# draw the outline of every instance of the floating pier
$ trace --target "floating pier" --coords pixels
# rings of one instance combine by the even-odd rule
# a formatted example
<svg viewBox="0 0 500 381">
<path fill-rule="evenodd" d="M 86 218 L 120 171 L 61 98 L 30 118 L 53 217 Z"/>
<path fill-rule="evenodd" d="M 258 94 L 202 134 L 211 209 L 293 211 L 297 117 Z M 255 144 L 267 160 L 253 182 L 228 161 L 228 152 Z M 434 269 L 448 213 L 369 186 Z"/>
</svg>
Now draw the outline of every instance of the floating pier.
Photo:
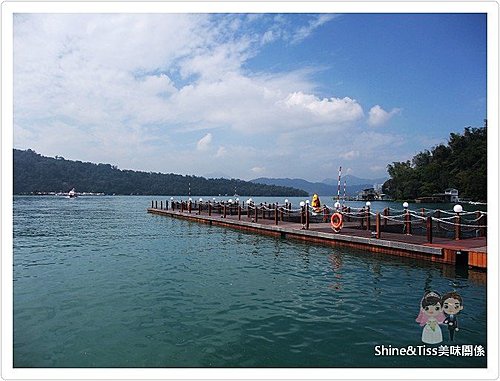
<svg viewBox="0 0 500 381">
<path fill-rule="evenodd" d="M 336 211 L 323 206 L 321 212 L 313 212 L 308 204 L 301 205 L 300 209 L 293 210 L 290 204 L 262 204 L 229 202 L 166 201 L 152 201 L 148 213 L 241 230 L 249 232 L 319 244 L 360 249 L 371 252 L 480 269 L 487 269 L 486 213 L 473 211 L 475 219 L 467 219 L 459 213 L 446 217 L 441 217 L 446 211 L 437 211 L 438 218 L 433 215 L 437 212 L 423 209 L 417 213 L 406 209 L 402 211 L 391 211 L 388 207 L 381 213 L 372 213 L 369 208 L 349 208 L 343 207 L 340 211 L 343 217 L 343 227 L 339 233 L 335 233 L 331 227 L 330 214 Z"/>
</svg>

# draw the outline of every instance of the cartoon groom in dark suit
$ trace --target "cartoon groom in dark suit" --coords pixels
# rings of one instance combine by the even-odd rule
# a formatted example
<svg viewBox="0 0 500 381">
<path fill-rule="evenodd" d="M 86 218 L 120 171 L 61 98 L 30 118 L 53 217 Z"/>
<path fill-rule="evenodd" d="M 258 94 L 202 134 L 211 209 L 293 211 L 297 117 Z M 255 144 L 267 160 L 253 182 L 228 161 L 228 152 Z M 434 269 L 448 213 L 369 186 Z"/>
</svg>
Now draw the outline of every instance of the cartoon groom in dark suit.
<svg viewBox="0 0 500 381">
<path fill-rule="evenodd" d="M 461 297 L 458 293 L 454 292 L 449 292 L 443 295 L 441 299 L 441 303 L 444 313 L 446 317 L 443 323 L 447 325 L 449 330 L 450 340 L 453 341 L 455 332 L 459 331 L 458 324 L 457 315 L 463 308 L 463 302 Z"/>
</svg>

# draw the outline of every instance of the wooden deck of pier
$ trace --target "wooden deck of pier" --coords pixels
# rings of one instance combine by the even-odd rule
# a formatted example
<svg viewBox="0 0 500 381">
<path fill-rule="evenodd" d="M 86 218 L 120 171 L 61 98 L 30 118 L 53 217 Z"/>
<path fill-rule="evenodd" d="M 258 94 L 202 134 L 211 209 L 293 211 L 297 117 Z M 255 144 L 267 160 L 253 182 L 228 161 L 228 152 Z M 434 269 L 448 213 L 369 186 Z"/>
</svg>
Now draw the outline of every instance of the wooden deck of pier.
<svg viewBox="0 0 500 381">
<path fill-rule="evenodd" d="M 257 223 L 247 216 L 228 215 L 224 216 L 217 214 L 208 215 L 195 210 L 191 211 L 167 210 L 160 208 L 147 208 L 148 213 L 195 221 L 201 223 L 226 227 L 255 233 L 275 236 L 307 242 L 343 247 L 355 248 L 373 252 L 441 263 L 466 266 L 473 268 L 487 269 L 487 244 L 486 237 L 471 238 L 459 240 L 454 240 L 447 238 L 434 238 L 432 243 L 428 243 L 425 236 L 383 232 L 379 238 L 375 238 L 371 231 L 359 229 L 359 224 L 346 222 L 340 233 L 334 233 L 329 223 L 311 223 L 308 229 L 304 229 L 303 225 L 295 222 L 280 221 L 277 225 L 273 219 L 258 219 Z"/>
</svg>

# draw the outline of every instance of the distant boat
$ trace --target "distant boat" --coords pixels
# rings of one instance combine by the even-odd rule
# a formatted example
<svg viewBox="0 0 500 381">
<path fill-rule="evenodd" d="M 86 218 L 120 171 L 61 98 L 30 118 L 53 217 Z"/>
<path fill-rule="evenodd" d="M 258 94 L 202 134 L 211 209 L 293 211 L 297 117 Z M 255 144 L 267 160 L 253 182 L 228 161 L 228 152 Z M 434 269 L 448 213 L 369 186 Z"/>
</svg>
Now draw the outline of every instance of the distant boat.
<svg viewBox="0 0 500 381">
<path fill-rule="evenodd" d="M 71 189 L 68 193 L 68 197 L 71 198 L 76 198 L 77 196 L 77 194 L 74 187 L 73 189 Z"/>
</svg>

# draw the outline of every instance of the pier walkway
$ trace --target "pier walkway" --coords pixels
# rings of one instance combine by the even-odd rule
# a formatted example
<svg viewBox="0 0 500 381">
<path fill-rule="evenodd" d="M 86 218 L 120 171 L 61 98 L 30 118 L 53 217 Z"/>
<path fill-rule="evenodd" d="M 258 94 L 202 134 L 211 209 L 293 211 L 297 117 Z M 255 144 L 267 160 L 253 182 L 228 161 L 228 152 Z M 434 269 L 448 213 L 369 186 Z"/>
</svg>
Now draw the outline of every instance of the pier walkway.
<svg viewBox="0 0 500 381">
<path fill-rule="evenodd" d="M 481 269 L 487 269 L 487 240 L 485 236 L 472 237 L 464 239 L 458 239 L 446 237 L 433 237 L 429 238 L 429 234 L 411 234 L 412 230 L 408 228 L 409 234 L 394 231 L 397 223 L 389 221 L 380 222 L 380 217 L 375 217 L 376 223 L 371 223 L 370 214 L 367 214 L 368 219 L 354 220 L 346 212 L 343 228 L 338 234 L 333 231 L 329 222 L 323 222 L 316 217 L 316 221 L 311 222 L 309 213 L 302 213 L 299 220 L 292 218 L 287 218 L 286 209 L 272 208 L 260 209 L 256 206 L 253 210 L 249 206 L 244 211 L 241 206 L 231 209 L 223 204 L 204 207 L 200 204 L 182 203 L 171 203 L 169 209 L 167 201 L 164 208 L 163 203 L 152 202 L 151 207 L 147 209 L 148 213 L 189 220 L 201 223 L 226 227 L 255 233 L 269 235 L 306 242 L 342 247 L 347 247 L 385 254 L 449 264 Z"/>
</svg>

